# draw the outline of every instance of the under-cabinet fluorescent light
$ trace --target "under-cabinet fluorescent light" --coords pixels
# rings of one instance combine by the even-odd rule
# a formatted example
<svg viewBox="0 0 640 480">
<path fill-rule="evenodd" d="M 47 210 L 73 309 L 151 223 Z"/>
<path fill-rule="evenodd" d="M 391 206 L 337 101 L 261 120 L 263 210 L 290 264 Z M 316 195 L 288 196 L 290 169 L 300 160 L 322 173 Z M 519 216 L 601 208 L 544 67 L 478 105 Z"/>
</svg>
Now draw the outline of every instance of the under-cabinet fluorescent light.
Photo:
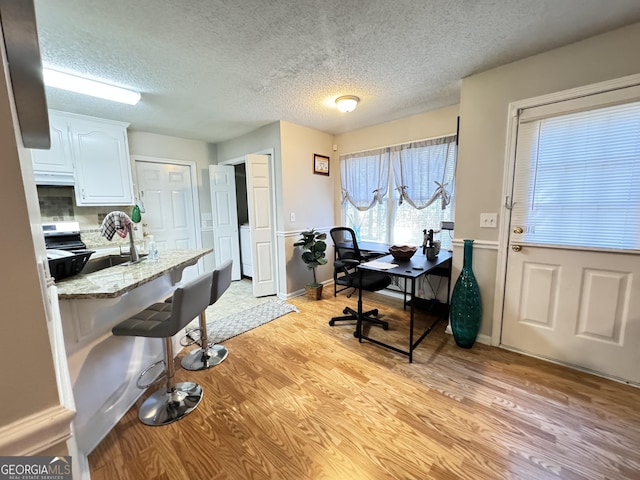
<svg viewBox="0 0 640 480">
<path fill-rule="evenodd" d="M 43 76 L 45 85 L 74 92 L 114 101 L 131 105 L 137 104 L 141 97 L 140 93 L 118 87 L 53 70 L 44 67 Z"/>
</svg>

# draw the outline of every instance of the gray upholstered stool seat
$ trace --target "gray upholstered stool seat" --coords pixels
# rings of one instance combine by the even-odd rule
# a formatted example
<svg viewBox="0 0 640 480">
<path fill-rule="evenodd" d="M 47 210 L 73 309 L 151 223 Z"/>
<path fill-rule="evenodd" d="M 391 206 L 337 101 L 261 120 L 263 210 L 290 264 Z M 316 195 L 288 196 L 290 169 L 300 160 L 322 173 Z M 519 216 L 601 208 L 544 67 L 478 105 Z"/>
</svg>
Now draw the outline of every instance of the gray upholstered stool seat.
<svg viewBox="0 0 640 480">
<path fill-rule="evenodd" d="M 184 369 L 189 370 L 201 370 L 209 368 L 220 363 L 228 357 L 228 350 L 225 346 L 217 344 L 211 344 L 208 339 L 206 316 L 204 309 L 199 316 L 199 338 L 197 341 L 201 347 L 191 351 L 182 358 L 181 364 Z M 231 284 L 232 265 L 232 260 L 228 260 L 213 271 L 212 286 L 210 296 L 209 305 L 213 305 L 218 300 Z"/>
<path fill-rule="evenodd" d="M 186 285 L 175 290 L 171 303 L 157 303 L 121 322 L 112 329 L 112 333 L 117 336 L 137 336 L 153 338 L 165 338 L 165 353 L 166 379 L 165 386 L 152 394 L 144 401 L 139 410 L 139 420 L 148 425 L 165 425 L 183 417 L 195 409 L 202 398 L 202 389 L 198 384 L 191 382 L 175 383 L 174 378 L 175 373 L 173 353 L 172 337 L 209 306 L 213 274 L 207 273 Z"/>
</svg>

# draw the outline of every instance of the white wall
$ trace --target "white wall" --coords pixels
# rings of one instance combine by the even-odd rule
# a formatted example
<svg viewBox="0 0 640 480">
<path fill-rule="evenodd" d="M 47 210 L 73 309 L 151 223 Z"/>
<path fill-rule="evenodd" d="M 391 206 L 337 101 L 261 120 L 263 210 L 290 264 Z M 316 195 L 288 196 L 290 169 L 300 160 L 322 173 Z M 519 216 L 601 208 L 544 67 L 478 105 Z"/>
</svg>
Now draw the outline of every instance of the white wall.
<svg viewBox="0 0 640 480">
<path fill-rule="evenodd" d="M 480 229 L 479 218 L 481 212 L 501 212 L 503 172 L 505 159 L 507 115 L 508 104 L 515 101 L 599 82 L 640 72 L 640 56 L 637 49 L 640 44 L 640 27 L 639 23 L 472 76 L 463 80 L 460 109 L 460 127 L 455 214 L 456 224 L 456 238 L 475 238 L 479 247 L 474 252 L 474 270 L 480 284 L 483 301 L 483 322 L 480 334 L 491 335 L 497 254 L 498 229 Z M 462 248 L 454 248 L 454 270 L 460 270 L 462 262 Z M 500 222 L 509 220 L 499 217 Z"/>
<path fill-rule="evenodd" d="M 299 239 L 301 231 L 313 228 L 326 233 L 335 225 L 333 203 L 334 184 L 339 172 L 334 160 L 330 162 L 329 176 L 313 174 L 313 154 L 331 157 L 333 136 L 324 132 L 286 122 L 281 122 L 283 203 L 284 223 L 284 247 L 286 267 L 286 285 L 288 294 L 301 291 L 305 285 L 312 282 L 313 276 L 300 257 L 301 251 L 292 245 Z M 317 278 L 319 282 L 330 280 L 333 274 L 333 251 L 331 248 L 327 253 L 328 264 L 317 269 Z M 295 214 L 295 221 L 291 220 L 291 213 Z"/>
<path fill-rule="evenodd" d="M 211 213 L 209 175 L 208 165 L 216 163 L 215 150 L 206 142 L 139 131 L 129 130 L 128 137 L 130 155 L 136 155 L 195 162 L 197 171 L 198 198 L 200 214 Z M 213 248 L 213 233 L 210 222 L 204 228 L 201 221 L 196 225 L 200 230 L 203 248 Z M 215 269 L 215 262 L 214 255 L 205 255 L 204 260 L 204 268 L 208 271 Z M 135 176 L 135 166 L 132 162 L 132 171 Z"/>
</svg>

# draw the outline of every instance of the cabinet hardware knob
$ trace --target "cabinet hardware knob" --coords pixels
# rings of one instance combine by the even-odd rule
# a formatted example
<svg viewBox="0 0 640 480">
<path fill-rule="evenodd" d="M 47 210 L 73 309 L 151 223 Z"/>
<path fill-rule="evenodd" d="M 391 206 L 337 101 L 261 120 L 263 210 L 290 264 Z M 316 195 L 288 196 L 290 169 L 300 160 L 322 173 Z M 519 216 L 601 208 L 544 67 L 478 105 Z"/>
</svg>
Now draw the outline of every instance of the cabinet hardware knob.
<svg viewBox="0 0 640 480">
<path fill-rule="evenodd" d="M 513 233 L 516 234 L 522 234 L 524 231 L 522 227 L 516 227 L 515 229 L 514 227 Z"/>
<path fill-rule="evenodd" d="M 512 245 L 511 247 L 514 252 L 520 252 L 522 250 L 522 246 L 520 245 Z"/>
</svg>

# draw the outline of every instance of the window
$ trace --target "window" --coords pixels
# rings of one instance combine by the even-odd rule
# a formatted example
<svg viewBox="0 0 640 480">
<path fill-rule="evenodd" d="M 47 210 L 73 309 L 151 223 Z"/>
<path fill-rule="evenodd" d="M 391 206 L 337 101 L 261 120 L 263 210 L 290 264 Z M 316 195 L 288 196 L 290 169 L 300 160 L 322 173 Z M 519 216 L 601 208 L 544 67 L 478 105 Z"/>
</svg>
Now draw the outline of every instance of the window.
<svg viewBox="0 0 640 480">
<path fill-rule="evenodd" d="M 512 223 L 523 227 L 522 242 L 588 248 L 609 248 L 640 251 L 640 128 L 640 102 L 607 105 L 607 98 L 617 92 L 597 95 L 584 99 L 525 110 L 521 115 L 518 136 Z M 584 105 L 588 101 L 595 105 Z"/>
<path fill-rule="evenodd" d="M 440 230 L 441 221 L 452 221 L 456 150 L 456 136 L 451 136 L 395 146 L 357 154 L 340 156 L 343 188 L 343 208 L 345 224 L 353 228 L 361 240 L 400 244 L 423 245 L 423 230 L 428 229 Z M 349 190 L 355 178 L 359 179 L 359 191 L 363 192 L 360 206 L 350 199 L 355 196 Z M 363 157 L 386 163 L 386 169 L 381 163 L 373 175 L 370 163 L 368 169 L 363 166 Z M 448 232 L 442 232 L 434 238 L 441 240 L 443 248 L 451 248 L 451 238 Z M 380 184 L 382 180 L 388 182 L 383 189 Z M 373 200 L 374 190 L 378 193 L 377 200 Z M 379 195 L 384 190 L 385 196 Z"/>
</svg>

